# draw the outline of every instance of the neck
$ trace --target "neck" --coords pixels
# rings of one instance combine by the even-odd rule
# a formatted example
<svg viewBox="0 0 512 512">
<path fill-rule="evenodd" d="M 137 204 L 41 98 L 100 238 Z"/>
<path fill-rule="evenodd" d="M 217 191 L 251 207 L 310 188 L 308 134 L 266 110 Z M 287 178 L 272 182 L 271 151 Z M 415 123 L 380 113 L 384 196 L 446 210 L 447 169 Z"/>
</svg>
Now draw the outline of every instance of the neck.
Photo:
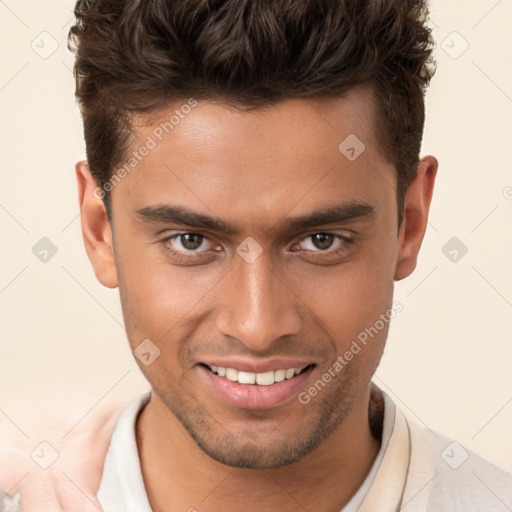
<svg viewBox="0 0 512 512">
<path fill-rule="evenodd" d="M 341 424 L 315 449 L 297 462 L 283 467 L 268 469 L 241 469 L 224 465 L 212 459 L 201 450 L 187 432 L 153 391 L 150 401 L 139 416 L 136 429 L 138 449 L 145 486 L 153 512 L 176 510 L 204 512 L 222 510 L 227 512 L 238 511 L 242 505 L 247 512 L 253 512 L 268 509 L 289 512 L 301 509 L 328 512 L 340 510 L 351 498 L 365 479 L 378 453 L 380 441 L 373 437 L 368 418 L 376 415 L 368 407 L 375 403 L 370 401 L 370 386 Z"/>
</svg>

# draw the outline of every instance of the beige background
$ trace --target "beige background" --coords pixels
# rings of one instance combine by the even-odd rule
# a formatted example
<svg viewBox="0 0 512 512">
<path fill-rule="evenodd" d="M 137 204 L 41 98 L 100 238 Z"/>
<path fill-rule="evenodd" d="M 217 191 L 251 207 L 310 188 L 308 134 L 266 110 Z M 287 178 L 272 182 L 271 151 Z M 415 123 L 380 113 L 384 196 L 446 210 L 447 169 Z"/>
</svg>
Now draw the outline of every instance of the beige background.
<svg viewBox="0 0 512 512">
<path fill-rule="evenodd" d="M 423 153 L 436 155 L 440 163 L 430 222 L 416 272 L 409 278 L 397 284 L 395 297 L 405 308 L 393 322 L 385 355 L 376 380 L 399 404 L 429 426 L 452 437 L 495 462 L 512 470 L 512 274 L 512 178 L 510 153 L 512 129 L 512 0 L 439 0 L 432 3 L 432 19 L 436 27 L 438 70 L 427 98 L 427 120 Z M 0 0 L 0 44 L 2 59 L 0 70 L 0 223 L 2 246 L 0 257 L 0 427 L 15 439 L 24 436 L 35 446 L 45 438 L 46 417 L 62 416 L 62 429 L 67 431 L 86 419 L 91 411 L 125 404 L 148 387 L 127 347 L 117 290 L 106 289 L 96 281 L 82 243 L 73 163 L 85 157 L 81 123 L 73 96 L 72 57 L 66 48 L 66 36 L 72 17 L 72 0 L 36 1 Z M 48 237 L 59 250 L 46 264 L 36 258 L 31 249 L 43 237 Z M 455 264 L 441 250 L 455 236 L 469 249 Z M 53 44 L 59 44 L 55 52 L 48 56 Z M 466 41 L 470 46 L 460 56 Z"/>
</svg>

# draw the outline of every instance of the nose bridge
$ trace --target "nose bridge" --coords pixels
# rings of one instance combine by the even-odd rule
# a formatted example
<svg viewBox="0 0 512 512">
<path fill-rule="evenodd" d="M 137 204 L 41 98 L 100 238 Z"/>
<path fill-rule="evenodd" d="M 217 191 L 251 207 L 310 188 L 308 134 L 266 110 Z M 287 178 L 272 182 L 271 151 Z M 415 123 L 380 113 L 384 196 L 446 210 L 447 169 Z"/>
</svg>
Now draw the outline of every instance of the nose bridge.
<svg viewBox="0 0 512 512">
<path fill-rule="evenodd" d="M 287 288 L 282 279 L 278 278 L 277 272 L 268 258 L 262 254 L 255 261 L 248 263 L 240 258 L 234 264 L 221 308 L 217 316 L 217 328 L 224 334 L 236 338 L 253 351 L 263 351 L 277 338 L 298 333 L 301 327 L 301 319 L 293 293 Z"/>
</svg>

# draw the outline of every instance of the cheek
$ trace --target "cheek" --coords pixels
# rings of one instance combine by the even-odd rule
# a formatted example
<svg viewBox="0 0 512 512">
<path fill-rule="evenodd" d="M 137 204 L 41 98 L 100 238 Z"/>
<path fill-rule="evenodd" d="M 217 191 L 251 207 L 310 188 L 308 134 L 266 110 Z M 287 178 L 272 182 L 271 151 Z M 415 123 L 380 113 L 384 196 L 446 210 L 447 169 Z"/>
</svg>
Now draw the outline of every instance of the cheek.
<svg viewBox="0 0 512 512">
<path fill-rule="evenodd" d="M 144 336 L 150 338 L 160 339 L 189 314 L 193 314 L 194 309 L 212 286 L 212 275 L 207 274 L 201 267 L 180 267 L 171 265 L 166 259 L 164 251 L 155 244 L 147 244 L 147 246 L 123 246 L 122 241 L 117 249 L 117 262 L 120 294 L 127 327 L 136 332 L 137 337 Z"/>
<path fill-rule="evenodd" d="M 344 353 L 359 336 L 364 342 L 369 329 L 374 336 L 367 335 L 366 341 L 371 341 L 377 354 L 381 349 L 386 337 L 389 320 L 382 326 L 381 315 L 388 315 L 393 300 L 394 280 L 393 282 L 395 249 L 391 239 L 385 248 L 382 244 L 374 249 L 367 249 L 363 255 L 337 267 L 326 267 L 322 270 L 314 269 L 309 277 L 304 276 L 294 285 L 295 289 L 317 319 L 319 325 L 323 327 L 335 342 L 338 354 Z M 378 334 L 374 329 L 376 321 Z M 366 349 L 369 357 L 371 351 Z"/>
</svg>

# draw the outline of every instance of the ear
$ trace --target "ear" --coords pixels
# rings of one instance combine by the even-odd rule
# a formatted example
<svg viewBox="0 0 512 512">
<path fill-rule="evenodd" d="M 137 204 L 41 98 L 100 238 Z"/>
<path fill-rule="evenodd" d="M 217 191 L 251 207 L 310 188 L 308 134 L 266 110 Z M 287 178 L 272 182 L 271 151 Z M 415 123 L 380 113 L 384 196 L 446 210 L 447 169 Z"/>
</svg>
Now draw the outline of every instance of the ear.
<svg viewBox="0 0 512 512">
<path fill-rule="evenodd" d="M 79 161 L 75 167 L 78 184 L 79 203 L 81 214 L 81 222 L 83 238 L 86 251 L 97 278 L 103 285 L 109 288 L 116 288 L 118 284 L 114 253 L 112 231 L 102 199 L 104 192 L 98 187 L 95 179 L 92 175 L 86 161 Z"/>
<path fill-rule="evenodd" d="M 397 264 L 396 264 L 394 280 L 401 280 L 409 276 L 416 267 L 418 254 L 425 234 L 438 164 L 437 158 L 430 156 L 425 156 L 419 164 L 416 177 L 409 187 L 404 200 L 404 215 L 399 237 Z"/>
</svg>

